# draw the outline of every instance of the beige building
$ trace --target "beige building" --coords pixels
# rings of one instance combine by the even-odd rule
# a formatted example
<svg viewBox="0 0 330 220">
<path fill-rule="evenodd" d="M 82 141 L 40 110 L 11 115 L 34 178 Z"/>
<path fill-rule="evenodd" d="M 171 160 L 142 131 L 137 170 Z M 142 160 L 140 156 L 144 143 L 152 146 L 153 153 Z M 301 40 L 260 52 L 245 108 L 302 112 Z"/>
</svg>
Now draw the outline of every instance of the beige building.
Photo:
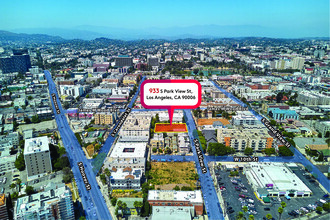
<svg viewBox="0 0 330 220">
<path fill-rule="evenodd" d="M 115 113 L 96 113 L 94 116 L 95 121 L 94 123 L 98 125 L 103 125 L 101 124 L 107 125 L 111 125 L 115 123 Z"/>
<path fill-rule="evenodd" d="M 122 127 L 120 131 L 120 135 L 123 136 L 144 136 L 149 137 L 150 131 L 150 127 L 151 119 L 150 115 L 145 114 L 141 114 L 137 113 L 138 114 L 131 113 L 126 120 Z"/>
<path fill-rule="evenodd" d="M 217 141 L 233 148 L 237 151 L 244 151 L 245 148 L 251 148 L 255 151 L 259 151 L 266 148 L 271 148 L 273 143 L 273 139 L 268 133 L 266 128 L 262 129 L 241 129 L 243 130 L 236 129 L 218 128 L 217 131 Z"/>
</svg>

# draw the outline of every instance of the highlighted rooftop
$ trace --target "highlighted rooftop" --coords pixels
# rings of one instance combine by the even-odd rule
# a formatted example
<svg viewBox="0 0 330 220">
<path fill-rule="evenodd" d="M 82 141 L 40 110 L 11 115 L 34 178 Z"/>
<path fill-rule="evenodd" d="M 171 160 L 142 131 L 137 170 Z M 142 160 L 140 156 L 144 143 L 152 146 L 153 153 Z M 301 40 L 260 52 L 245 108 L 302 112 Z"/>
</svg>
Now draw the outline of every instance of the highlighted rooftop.
<svg viewBox="0 0 330 220">
<path fill-rule="evenodd" d="M 172 125 L 169 123 L 156 123 L 155 126 L 155 133 L 169 132 L 172 133 L 184 133 L 188 132 L 188 131 L 187 127 L 185 123 L 172 123 Z"/>
</svg>

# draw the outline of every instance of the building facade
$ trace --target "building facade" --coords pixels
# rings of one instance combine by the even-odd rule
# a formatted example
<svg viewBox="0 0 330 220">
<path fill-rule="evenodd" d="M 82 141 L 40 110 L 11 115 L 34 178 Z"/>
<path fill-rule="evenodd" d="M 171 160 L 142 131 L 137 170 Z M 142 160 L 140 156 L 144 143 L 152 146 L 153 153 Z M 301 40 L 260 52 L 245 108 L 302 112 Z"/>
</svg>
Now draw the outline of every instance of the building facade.
<svg viewBox="0 0 330 220">
<path fill-rule="evenodd" d="M 25 140 L 24 155 L 25 163 L 27 171 L 28 178 L 32 179 L 43 175 L 49 172 L 52 172 L 52 168 L 51 161 L 48 138 L 47 136 L 43 136 L 43 137 L 32 138 L 28 139 Z"/>
</svg>

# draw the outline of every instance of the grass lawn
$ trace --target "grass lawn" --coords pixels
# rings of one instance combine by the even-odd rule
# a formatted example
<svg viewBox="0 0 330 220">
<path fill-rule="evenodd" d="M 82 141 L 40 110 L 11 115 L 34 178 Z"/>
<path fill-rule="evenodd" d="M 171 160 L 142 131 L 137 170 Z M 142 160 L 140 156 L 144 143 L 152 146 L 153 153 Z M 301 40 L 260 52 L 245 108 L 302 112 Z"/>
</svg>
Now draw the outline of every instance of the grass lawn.
<svg viewBox="0 0 330 220">
<path fill-rule="evenodd" d="M 149 173 L 151 177 L 148 182 L 156 187 L 155 189 L 159 188 L 162 189 L 173 189 L 177 185 L 181 187 L 184 186 L 192 187 L 194 190 L 196 187 L 196 182 L 198 178 L 198 175 L 195 170 L 195 166 L 194 162 L 151 162 L 151 169 Z"/>
</svg>

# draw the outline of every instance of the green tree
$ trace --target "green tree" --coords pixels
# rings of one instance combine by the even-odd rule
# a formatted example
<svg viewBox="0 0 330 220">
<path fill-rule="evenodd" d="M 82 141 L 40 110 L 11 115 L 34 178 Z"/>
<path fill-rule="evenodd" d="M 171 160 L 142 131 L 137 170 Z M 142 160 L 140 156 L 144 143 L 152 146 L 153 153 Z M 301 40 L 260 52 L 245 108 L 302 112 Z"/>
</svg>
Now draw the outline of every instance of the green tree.
<svg viewBox="0 0 330 220">
<path fill-rule="evenodd" d="M 271 126 L 276 126 L 277 124 L 275 120 L 271 120 L 270 123 Z"/>
<path fill-rule="evenodd" d="M 111 176 L 111 173 L 109 169 L 107 168 L 105 168 L 104 171 L 105 175 L 109 177 Z"/>
<path fill-rule="evenodd" d="M 316 211 L 321 212 L 323 211 L 323 208 L 319 206 L 317 206 L 316 209 Z"/>
<path fill-rule="evenodd" d="M 248 211 L 248 207 L 247 206 L 243 206 L 242 209 L 245 213 L 246 212 Z"/>
<path fill-rule="evenodd" d="M 26 186 L 25 193 L 28 195 L 34 194 L 35 192 L 34 188 L 31 186 Z"/>
<path fill-rule="evenodd" d="M 245 147 L 244 154 L 247 155 L 252 155 L 253 153 L 253 149 L 248 147 L 246 149 Z"/>
<path fill-rule="evenodd" d="M 288 148 L 284 146 L 280 146 L 279 149 L 279 154 L 282 156 L 293 156 L 294 155 L 292 151 Z"/>
<path fill-rule="evenodd" d="M 122 206 L 123 202 L 120 200 L 117 201 L 117 205 L 120 209 Z"/>
<path fill-rule="evenodd" d="M 11 183 L 10 186 L 11 190 L 12 189 L 16 188 L 16 184 L 15 183 Z"/>
<path fill-rule="evenodd" d="M 100 174 L 100 178 L 104 186 L 106 184 L 107 180 L 104 174 Z"/>
<path fill-rule="evenodd" d="M 330 211 L 330 202 L 326 202 L 328 203 L 324 203 L 322 207 L 323 209 L 324 210 L 328 212 Z"/>
<path fill-rule="evenodd" d="M 177 184 L 173 189 L 173 190 L 178 191 L 180 190 L 180 188 Z"/>
<path fill-rule="evenodd" d="M 249 216 L 248 220 L 254 220 L 255 219 L 253 215 L 249 215 Z"/>
<path fill-rule="evenodd" d="M 15 162 L 15 166 L 19 171 L 23 171 L 25 168 L 25 162 L 23 153 L 24 152 L 20 153 Z"/>
<path fill-rule="evenodd" d="M 28 107 L 26 105 L 22 105 L 22 109 L 24 110 Z"/>
<path fill-rule="evenodd" d="M 133 206 L 134 204 L 134 206 L 138 211 L 140 213 L 142 206 L 143 208 L 143 203 L 139 201 L 134 201 Z"/>
<path fill-rule="evenodd" d="M 275 148 L 265 148 L 264 152 L 265 152 L 266 155 L 271 156 L 269 155 L 275 154 Z"/>
<path fill-rule="evenodd" d="M 85 220 L 87 219 L 83 216 L 81 216 L 80 215 L 79 220 Z"/>
<path fill-rule="evenodd" d="M 152 151 L 154 153 L 158 152 L 157 151 L 157 148 L 153 148 Z"/>
<path fill-rule="evenodd" d="M 284 208 L 288 205 L 283 201 L 281 203 L 281 207 Z"/>
<path fill-rule="evenodd" d="M 279 219 L 281 219 L 281 216 L 284 210 L 283 207 L 279 207 L 278 210 L 279 215 Z"/>
<path fill-rule="evenodd" d="M 116 206 L 117 200 L 116 196 L 115 198 L 114 196 L 111 200 L 111 202 L 112 206 Z"/>
<path fill-rule="evenodd" d="M 39 123 L 40 121 L 38 115 L 34 115 L 33 117 L 32 115 L 32 121 L 31 119 L 32 123 Z"/>
<path fill-rule="evenodd" d="M 239 220 L 243 219 L 244 215 L 244 213 L 240 211 L 237 215 L 237 219 Z"/>
<path fill-rule="evenodd" d="M 266 218 L 270 220 L 271 218 L 272 220 L 272 215 L 271 214 L 267 214 L 266 217 Z"/>
<path fill-rule="evenodd" d="M 32 96 L 28 96 L 28 100 L 32 100 L 34 98 Z"/>
<path fill-rule="evenodd" d="M 17 113 L 17 112 L 19 108 L 18 106 L 15 106 L 14 109 L 16 113 Z"/>
</svg>

